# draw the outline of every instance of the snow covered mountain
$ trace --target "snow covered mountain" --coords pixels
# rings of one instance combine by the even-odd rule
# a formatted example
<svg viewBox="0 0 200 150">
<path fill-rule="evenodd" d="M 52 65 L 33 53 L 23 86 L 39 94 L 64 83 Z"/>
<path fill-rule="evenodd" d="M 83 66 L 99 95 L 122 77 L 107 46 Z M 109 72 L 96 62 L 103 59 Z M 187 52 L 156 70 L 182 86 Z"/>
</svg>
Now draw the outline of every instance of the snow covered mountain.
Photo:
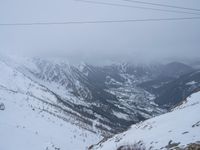
<svg viewBox="0 0 200 150">
<path fill-rule="evenodd" d="M 96 143 L 104 137 L 109 137 L 117 133 L 124 131 L 132 125 L 139 122 L 167 112 L 166 108 L 159 104 L 160 101 L 155 102 L 160 95 L 150 90 L 148 86 L 144 87 L 140 85 L 154 80 L 163 75 L 163 71 L 167 67 L 159 64 L 149 65 L 135 65 L 127 63 L 117 64 L 106 66 L 94 66 L 83 63 L 79 65 L 74 65 L 62 60 L 37 58 L 9 57 L 0 57 L 0 67 L 2 72 L 0 76 L 0 117 L 2 118 L 0 122 L 1 127 L 0 130 L 1 135 L 5 135 L 0 140 L 6 143 L 1 145 L 0 149 L 11 150 L 15 147 L 21 147 L 21 149 L 30 149 L 28 146 L 33 145 L 32 149 L 43 149 L 47 150 L 70 149 L 76 150 L 85 149 L 89 145 Z M 162 79 L 158 84 L 162 85 L 157 90 L 161 89 L 180 76 L 189 72 L 191 68 L 187 66 L 178 64 L 180 69 L 176 72 L 176 76 L 170 74 L 166 77 L 167 81 L 164 85 Z M 173 68 L 174 63 L 167 66 L 168 69 Z M 194 88 L 198 90 L 198 86 L 199 81 L 195 80 L 197 86 Z M 9 139 L 16 142 L 11 144 Z M 180 102 L 178 100 L 174 105 Z"/>
<path fill-rule="evenodd" d="M 104 136 L 109 136 L 127 129 L 130 125 L 138 122 L 166 112 L 166 110 L 161 108 L 153 102 L 154 95 L 141 88 L 137 87 L 136 84 L 147 80 L 153 76 L 152 72 L 157 68 L 155 68 L 132 66 L 125 64 L 115 65 L 103 67 L 98 67 L 85 64 L 77 65 L 78 66 L 72 65 L 65 61 L 34 58 L 19 58 L 11 57 L 11 59 L 6 58 L 3 61 L 16 71 L 21 73 L 32 81 L 38 84 L 47 90 L 56 97 L 58 105 L 64 107 L 67 112 L 74 118 L 73 124 L 77 119 L 80 123 L 80 125 L 88 130 L 95 132 L 100 132 Z M 39 95 L 38 98 L 42 98 Z"/>
<path fill-rule="evenodd" d="M 134 125 L 128 130 L 109 139 L 105 140 L 101 142 L 96 145 L 90 147 L 90 149 L 95 150 L 125 150 L 129 148 L 138 146 L 148 149 L 156 150 L 161 149 L 177 149 L 184 148 L 193 143 L 200 144 L 200 116 L 196 114 L 200 114 L 200 92 L 197 92 L 188 97 L 188 98 L 170 112 Z"/>
<path fill-rule="evenodd" d="M 155 100 L 154 100 L 158 105 L 163 106 L 167 108 L 170 108 L 175 106 L 184 99 L 186 99 L 188 96 L 197 91 L 199 91 L 200 87 L 200 73 L 199 69 L 182 75 L 177 78 L 164 78 L 166 77 L 159 78 L 149 81 L 143 83 L 139 85 L 140 87 L 145 89 L 151 93 L 156 96 Z"/>
<path fill-rule="evenodd" d="M 27 149 L 32 150 L 49 150 L 72 149 L 77 150 L 84 149 L 90 144 L 101 139 L 101 135 L 84 129 L 84 123 L 81 128 L 74 123 L 81 125 L 81 122 L 68 112 L 72 112 L 71 108 L 66 107 L 58 102 L 58 99 L 55 94 L 45 87 L 33 81 L 25 75 L 14 69 L 4 62 L 0 62 L 0 67 L 2 71 L 0 81 L 0 101 L 1 105 L 0 114 L 0 144 L 0 150 L 15 150 L 17 146 L 17 148 L 23 150 Z"/>
</svg>

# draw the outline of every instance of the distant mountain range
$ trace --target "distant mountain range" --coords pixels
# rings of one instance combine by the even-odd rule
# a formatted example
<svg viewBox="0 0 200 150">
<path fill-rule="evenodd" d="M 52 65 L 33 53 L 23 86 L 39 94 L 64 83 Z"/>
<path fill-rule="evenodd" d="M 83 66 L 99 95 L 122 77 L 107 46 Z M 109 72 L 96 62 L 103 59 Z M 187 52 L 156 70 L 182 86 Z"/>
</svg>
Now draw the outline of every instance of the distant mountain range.
<svg viewBox="0 0 200 150">
<path fill-rule="evenodd" d="M 200 71 L 194 69 L 190 66 L 179 62 L 173 62 L 165 65 L 161 64 L 141 65 L 137 65 L 129 63 L 120 63 L 104 66 L 95 66 L 84 63 L 77 65 L 70 64 L 66 61 L 38 58 L 8 57 L 1 57 L 0 62 L 2 72 L 0 80 L 0 93 L 1 91 L 0 103 L 5 106 L 5 113 L 9 106 L 13 108 L 13 113 L 17 112 L 15 105 L 19 106 L 24 105 L 23 109 L 31 109 L 23 112 L 37 115 L 41 114 L 44 118 L 52 116 L 54 122 L 61 120 L 69 124 L 70 128 L 80 128 L 81 130 L 77 129 L 77 133 L 82 135 L 82 129 L 89 136 L 97 141 L 104 137 L 109 137 L 117 133 L 124 131 L 134 124 L 165 113 L 169 111 L 193 93 L 199 90 L 200 86 Z M 93 144 L 86 141 L 80 147 Z M 12 120 L 8 120 L 7 124 L 13 124 Z M 33 127 L 34 131 L 37 127 L 37 122 Z M 19 124 L 26 124 L 26 119 Z M 12 105 L 6 103 L 11 101 Z M 47 130 L 46 132 L 51 132 Z M 66 147 L 61 144 L 61 146 Z"/>
</svg>

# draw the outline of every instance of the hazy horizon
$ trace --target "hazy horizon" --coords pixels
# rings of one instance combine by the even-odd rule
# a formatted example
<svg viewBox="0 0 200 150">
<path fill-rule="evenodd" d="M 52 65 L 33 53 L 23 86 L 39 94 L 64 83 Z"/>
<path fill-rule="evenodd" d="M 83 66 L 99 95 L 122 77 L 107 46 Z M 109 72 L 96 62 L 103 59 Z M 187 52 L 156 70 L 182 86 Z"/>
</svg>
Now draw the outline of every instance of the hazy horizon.
<svg viewBox="0 0 200 150">
<path fill-rule="evenodd" d="M 41 26 L 0 26 L 0 52 L 3 53 L 44 56 L 51 57 L 61 57 L 75 62 L 79 62 L 83 61 L 93 63 L 98 63 L 109 61 L 126 61 L 137 62 L 168 61 L 170 60 L 175 61 L 199 59 L 200 53 L 200 32 L 199 28 L 200 24 L 200 20 L 195 20 L 162 21 L 154 22 L 142 22 L 122 23 L 100 24 L 80 24 Z M 46 22 L 57 21 L 83 21 L 106 20 L 137 19 L 160 18 L 193 17 L 195 17 L 199 15 L 156 11 L 152 10 L 146 10 L 134 8 L 128 8 L 112 6 L 84 3 L 74 0 L 46 1 L 41 1 L 37 0 L 33 1 L 18 0 L 20 1 L 9 0 L 0 2 L 0 23 Z M 185 7 L 198 8 L 200 5 L 200 0 L 193 0 L 189 1 L 183 0 L 175 0 L 171 2 L 165 0 L 164 4 L 175 5 Z M 158 7 L 131 3 L 119 0 L 117 1 L 110 0 L 109 2 L 133 6 L 140 6 L 158 8 Z M 162 3 L 157 0 L 153 2 Z M 99 2 L 103 1 L 93 0 Z"/>
</svg>

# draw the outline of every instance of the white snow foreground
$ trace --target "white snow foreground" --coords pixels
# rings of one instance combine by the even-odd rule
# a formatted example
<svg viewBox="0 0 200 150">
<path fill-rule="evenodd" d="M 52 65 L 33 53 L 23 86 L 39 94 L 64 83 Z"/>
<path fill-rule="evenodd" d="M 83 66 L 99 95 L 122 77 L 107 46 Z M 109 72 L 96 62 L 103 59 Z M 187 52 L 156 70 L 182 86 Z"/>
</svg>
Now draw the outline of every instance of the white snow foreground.
<svg viewBox="0 0 200 150">
<path fill-rule="evenodd" d="M 33 81 L 24 75 L 3 62 L 0 62 L 1 73 L 0 80 L 0 104 L 6 108 L 0 110 L 0 150 L 82 150 L 87 149 L 87 146 L 97 142 L 102 138 L 97 133 L 93 133 L 68 122 L 56 116 L 55 114 L 59 114 L 58 110 L 54 108 L 54 103 L 56 103 L 56 97 L 46 89 Z M 43 110 L 48 110 L 48 112 Z M 70 120 L 70 115 L 68 119 Z"/>
<path fill-rule="evenodd" d="M 187 99 L 184 103 L 177 107 L 171 112 L 148 120 L 137 124 L 132 126 L 129 130 L 123 133 L 119 134 L 108 140 L 104 142 L 100 142 L 99 144 L 92 147 L 93 150 L 117 150 L 121 146 L 132 145 L 139 142 L 143 142 L 146 148 L 154 150 L 161 149 L 167 149 L 169 145 L 173 145 L 174 144 L 184 148 L 188 144 L 198 142 L 200 141 L 200 92 L 196 92 L 198 93 L 193 94 L 189 97 Z"/>
</svg>

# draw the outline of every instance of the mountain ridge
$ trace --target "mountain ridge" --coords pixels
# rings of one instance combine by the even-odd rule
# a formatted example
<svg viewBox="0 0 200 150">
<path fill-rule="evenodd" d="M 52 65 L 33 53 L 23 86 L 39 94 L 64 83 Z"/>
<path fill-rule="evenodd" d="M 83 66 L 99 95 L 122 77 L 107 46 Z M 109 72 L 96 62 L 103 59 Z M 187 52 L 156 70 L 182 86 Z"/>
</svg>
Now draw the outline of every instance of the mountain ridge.
<svg viewBox="0 0 200 150">
<path fill-rule="evenodd" d="M 65 121 L 61 124 L 68 124 L 71 129 L 76 128 L 78 133 L 87 132 L 87 136 L 94 137 L 95 142 L 91 143 L 85 139 L 81 146 L 86 147 L 98 141 L 104 137 L 109 137 L 122 132 L 129 128 L 131 125 L 165 113 L 171 110 L 159 104 L 160 100 L 156 103 L 157 98 L 163 95 L 158 95 L 154 92 L 148 90 L 148 86 L 142 87 L 140 85 L 156 79 L 160 76 L 164 66 L 159 64 L 153 65 L 141 66 L 127 63 L 119 64 L 115 64 L 108 66 L 95 66 L 84 63 L 79 65 L 72 65 L 65 61 L 40 59 L 36 58 L 11 58 L 9 59 L 5 58 L 1 59 L 0 63 L 3 73 L 1 76 L 0 84 L 1 86 L 0 91 L 3 97 L 0 100 L 4 104 L 5 108 L 4 112 L 11 107 L 15 108 L 15 106 L 22 105 L 27 106 L 26 110 L 34 116 L 40 114 L 43 116 L 47 115 L 49 118 L 53 117 L 54 122 L 57 122 L 54 120 Z M 195 76 L 191 76 L 187 71 L 181 75 L 167 79 L 167 82 L 163 84 L 163 80 L 157 81 L 161 86 L 156 89 L 161 91 L 169 88 L 169 83 L 183 82 L 182 75 L 189 78 L 184 82 L 186 86 L 179 90 L 183 92 L 185 87 L 189 94 L 195 91 L 189 89 L 192 87 L 197 90 L 199 86 L 199 80 L 194 80 Z M 176 103 L 177 105 L 182 99 L 181 95 L 177 95 L 176 99 L 179 98 Z M 2 99 L 6 99 L 14 103 L 11 105 Z M 14 98 L 14 100 L 10 99 L 11 94 Z M 66 147 L 65 145 L 61 144 L 60 147 Z M 197 78 L 198 76 L 198 71 L 194 71 L 193 73 L 197 72 Z M 76 141 L 76 138 L 72 140 L 68 141 Z M 44 124 L 48 126 L 48 122 Z M 150 84 L 151 88 L 154 85 Z"/>
</svg>

